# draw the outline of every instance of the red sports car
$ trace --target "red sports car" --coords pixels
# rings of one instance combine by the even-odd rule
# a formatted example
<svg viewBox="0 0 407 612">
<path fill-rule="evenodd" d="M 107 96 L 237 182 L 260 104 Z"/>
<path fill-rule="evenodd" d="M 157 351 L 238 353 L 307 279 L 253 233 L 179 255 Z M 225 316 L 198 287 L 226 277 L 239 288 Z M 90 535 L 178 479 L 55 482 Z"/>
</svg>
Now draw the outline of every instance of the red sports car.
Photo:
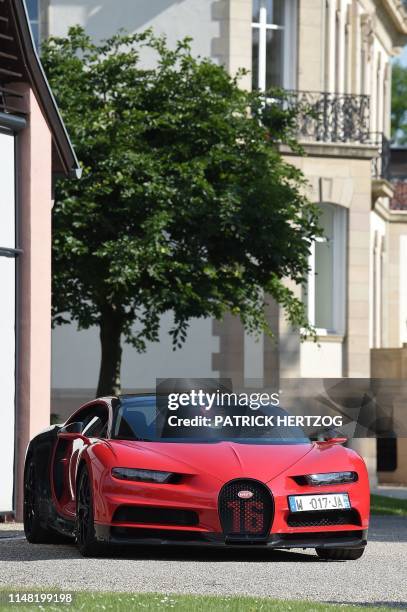
<svg viewBox="0 0 407 612">
<path fill-rule="evenodd" d="M 341 445 L 345 440 L 337 438 L 312 443 L 300 429 L 271 431 L 257 438 L 242 435 L 226 438 L 220 433 L 213 439 L 164 438 L 158 434 L 156 395 L 131 395 L 93 400 L 82 407 L 62 425 L 54 425 L 31 440 L 27 452 L 24 477 L 24 530 L 29 543 L 56 542 L 61 535 L 75 537 L 80 551 L 85 556 L 96 556 L 108 545 L 159 543 L 198 544 L 229 547 L 314 548 L 321 559 L 354 560 L 362 555 L 366 544 L 369 516 L 369 488 L 367 471 L 363 460 L 356 452 Z"/>
</svg>

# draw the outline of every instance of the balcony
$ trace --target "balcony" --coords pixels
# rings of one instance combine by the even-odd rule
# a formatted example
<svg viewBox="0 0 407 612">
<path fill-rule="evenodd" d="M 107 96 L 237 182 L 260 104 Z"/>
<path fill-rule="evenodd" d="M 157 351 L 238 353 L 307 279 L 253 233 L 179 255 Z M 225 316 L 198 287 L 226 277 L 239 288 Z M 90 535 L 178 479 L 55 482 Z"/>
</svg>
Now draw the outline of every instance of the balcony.
<svg viewBox="0 0 407 612">
<path fill-rule="evenodd" d="M 297 137 L 300 142 L 332 143 L 369 144 L 369 128 L 370 118 L 369 113 L 370 99 L 369 95 L 342 94 L 326 92 L 288 90 L 281 97 L 281 103 L 286 108 L 296 108 L 298 112 L 297 119 L 298 126 Z"/>
<path fill-rule="evenodd" d="M 370 132 L 370 96 L 366 95 L 342 94 L 327 92 L 285 90 L 280 94 L 275 94 L 267 99 L 267 104 L 278 104 L 285 109 L 296 109 L 295 126 L 295 138 L 304 146 L 306 151 L 321 156 L 328 155 L 370 159 L 372 164 L 372 193 L 374 201 L 379 197 L 392 197 L 393 191 L 390 181 L 390 140 L 381 132 Z M 324 145 L 335 145 L 330 151 Z M 318 147 L 316 153 L 314 145 L 321 145 L 325 148 Z M 282 147 L 283 152 L 287 152 L 286 147 Z M 312 149 L 308 150 L 310 144 Z"/>
<path fill-rule="evenodd" d="M 369 134 L 370 143 L 378 148 L 378 155 L 372 161 L 372 177 L 375 179 L 381 179 L 390 180 L 390 140 L 381 132 L 373 132 Z"/>
<path fill-rule="evenodd" d="M 391 142 L 382 132 L 374 132 L 369 135 L 371 145 L 378 147 L 377 148 L 377 154 L 372 160 L 372 198 L 374 203 L 380 197 L 392 198 L 394 194 L 394 187 L 391 183 L 391 150 L 390 146 Z"/>
</svg>

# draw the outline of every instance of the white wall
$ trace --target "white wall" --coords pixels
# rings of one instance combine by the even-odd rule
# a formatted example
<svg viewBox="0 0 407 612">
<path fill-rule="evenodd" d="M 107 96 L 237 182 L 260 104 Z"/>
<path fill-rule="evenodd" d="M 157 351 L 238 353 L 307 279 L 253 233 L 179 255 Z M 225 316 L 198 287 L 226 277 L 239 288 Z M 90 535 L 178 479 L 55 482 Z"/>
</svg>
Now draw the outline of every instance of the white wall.
<svg viewBox="0 0 407 612">
<path fill-rule="evenodd" d="M 189 36 L 193 38 L 193 52 L 197 55 L 216 57 L 214 47 L 221 32 L 221 22 L 217 16 L 215 5 L 220 4 L 215 0 L 118 0 L 50 0 L 48 16 L 49 30 L 49 35 L 64 36 L 70 26 L 78 24 L 84 26 L 88 34 L 97 41 L 116 33 L 121 27 L 132 33 L 143 31 L 152 26 L 156 35 L 165 34 L 171 47 L 179 39 Z"/>
<path fill-rule="evenodd" d="M 156 378 L 196 377 L 201 378 L 216 377 L 220 374 L 212 369 L 212 353 L 219 350 L 218 338 L 212 336 L 212 321 L 208 319 L 193 320 L 184 348 L 173 351 L 168 331 L 171 326 L 171 314 L 162 317 L 162 324 L 159 342 L 149 344 L 146 353 L 139 354 L 131 345 L 124 345 L 122 365 L 122 385 L 124 389 L 154 389 Z M 100 360 L 100 349 L 97 327 L 78 332 L 75 325 L 65 325 L 54 329 L 52 340 L 52 389 L 96 389 Z"/>
<path fill-rule="evenodd" d="M 300 349 L 300 355 L 301 363 L 300 376 L 306 378 L 331 378 L 342 377 L 343 373 L 342 360 L 342 349 L 343 345 L 341 341 L 325 341 L 322 339 L 320 343 L 315 343 L 311 341 L 302 342 Z"/>
<path fill-rule="evenodd" d="M 49 35 L 64 36 L 71 25 L 81 24 L 89 35 L 97 41 L 113 34 L 121 27 L 130 32 L 141 32 L 151 26 L 157 35 L 166 34 L 170 46 L 174 46 L 179 39 L 189 36 L 193 39 L 192 47 L 194 55 L 209 56 L 216 61 L 216 48 L 223 33 L 221 29 L 225 15 L 219 9 L 220 2 L 216 0 L 111 0 L 50 0 L 48 13 Z M 211 377 L 219 374 L 211 368 L 212 353 L 219 350 L 219 338 L 212 336 L 212 320 L 196 320 L 192 322 L 187 342 L 181 350 L 172 351 L 171 342 L 167 332 L 170 326 L 170 315 L 162 318 L 162 329 L 159 342 L 149 345 L 147 353 L 139 354 L 129 345 L 124 346 L 122 373 L 122 388 L 153 388 L 156 377 Z M 53 331 L 52 348 L 52 389 L 95 389 L 97 382 L 100 354 L 97 328 L 79 332 L 74 325 L 59 327 Z M 153 54 L 143 54 L 142 61 L 144 66 L 150 65 L 154 58 Z"/>
</svg>

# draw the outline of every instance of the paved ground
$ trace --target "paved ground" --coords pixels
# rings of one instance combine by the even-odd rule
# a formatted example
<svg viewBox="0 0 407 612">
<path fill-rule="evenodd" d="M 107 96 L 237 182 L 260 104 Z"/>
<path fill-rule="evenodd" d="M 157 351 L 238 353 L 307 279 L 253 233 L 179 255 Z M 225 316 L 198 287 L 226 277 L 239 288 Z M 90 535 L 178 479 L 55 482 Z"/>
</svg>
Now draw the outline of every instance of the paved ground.
<svg viewBox="0 0 407 612">
<path fill-rule="evenodd" d="M 128 551 L 118 556 L 100 559 L 82 559 L 72 545 L 30 545 L 24 540 L 20 526 L 0 526 L 0 586 L 51 586 L 65 589 L 135 591 L 149 591 L 208 594 L 247 594 L 288 599 L 307 599 L 317 601 L 390 605 L 396 608 L 407 609 L 407 518 L 373 517 L 369 535 L 370 541 L 364 556 L 357 562 L 321 562 L 313 552 L 263 551 L 239 551 L 180 549 L 159 547 Z"/>
</svg>

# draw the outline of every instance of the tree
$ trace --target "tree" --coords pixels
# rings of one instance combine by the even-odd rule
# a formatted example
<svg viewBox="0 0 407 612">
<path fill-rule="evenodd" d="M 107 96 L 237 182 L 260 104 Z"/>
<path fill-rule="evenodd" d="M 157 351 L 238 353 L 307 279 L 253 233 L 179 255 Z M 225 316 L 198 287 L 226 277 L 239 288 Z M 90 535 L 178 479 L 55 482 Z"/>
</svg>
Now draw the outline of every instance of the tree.
<svg viewBox="0 0 407 612">
<path fill-rule="evenodd" d="M 317 209 L 303 196 L 304 178 L 299 170 L 284 161 L 278 151 L 277 141 L 290 141 L 296 113 L 277 104 L 265 107 L 261 95 L 240 90 L 238 80 L 208 59 L 194 59 L 187 38 L 170 51 L 163 38 L 155 38 L 150 31 L 135 35 L 118 34 L 96 46 L 79 26 L 71 29 L 67 38 L 52 38 L 42 46 L 42 61 L 83 168 L 82 180 L 58 182 L 53 217 L 53 322 L 57 325 L 74 319 L 80 328 L 100 326 L 101 362 L 97 394 L 114 394 L 120 390 L 121 338 L 143 351 L 146 341 L 157 341 L 161 314 L 172 310 L 175 321 L 171 332 L 174 348 L 184 342 L 191 317 L 222 318 L 227 311 L 239 316 L 249 331 L 269 330 L 264 313 L 264 295 L 270 295 L 283 306 L 292 325 L 308 327 L 303 305 L 281 280 L 285 277 L 302 284 L 307 273 L 310 244 L 317 231 Z M 140 61 L 141 49 L 155 54 L 154 68 L 145 68 Z"/>
<path fill-rule="evenodd" d="M 392 67 L 392 97 L 391 122 L 392 138 L 400 144 L 407 144 L 407 118 L 406 107 L 407 85 L 407 68 L 398 62 L 395 62 Z"/>
</svg>

